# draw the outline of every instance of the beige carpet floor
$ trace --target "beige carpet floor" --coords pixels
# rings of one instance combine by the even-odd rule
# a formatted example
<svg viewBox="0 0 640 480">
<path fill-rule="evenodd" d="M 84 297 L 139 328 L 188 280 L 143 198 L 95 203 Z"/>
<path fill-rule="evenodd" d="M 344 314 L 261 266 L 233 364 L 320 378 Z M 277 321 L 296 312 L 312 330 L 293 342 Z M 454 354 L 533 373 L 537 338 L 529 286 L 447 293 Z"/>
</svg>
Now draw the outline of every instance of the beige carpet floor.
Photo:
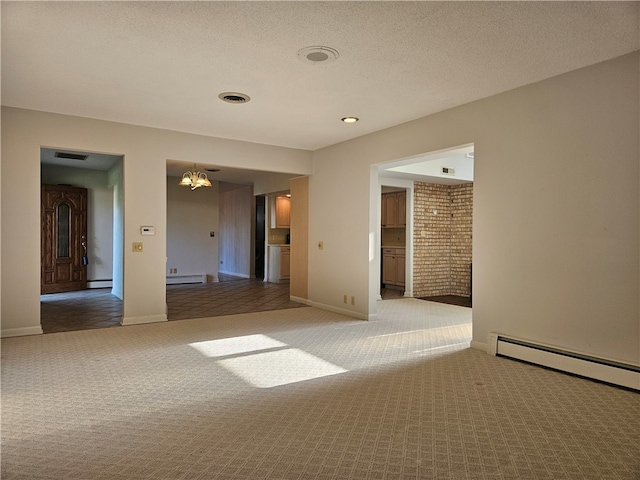
<svg viewBox="0 0 640 480">
<path fill-rule="evenodd" d="M 2 479 L 492 479 L 640 479 L 640 394 L 468 349 L 471 332 L 471 309 L 407 298 L 379 302 L 381 320 L 370 323 L 310 307 L 176 322 L 2 339 Z"/>
</svg>

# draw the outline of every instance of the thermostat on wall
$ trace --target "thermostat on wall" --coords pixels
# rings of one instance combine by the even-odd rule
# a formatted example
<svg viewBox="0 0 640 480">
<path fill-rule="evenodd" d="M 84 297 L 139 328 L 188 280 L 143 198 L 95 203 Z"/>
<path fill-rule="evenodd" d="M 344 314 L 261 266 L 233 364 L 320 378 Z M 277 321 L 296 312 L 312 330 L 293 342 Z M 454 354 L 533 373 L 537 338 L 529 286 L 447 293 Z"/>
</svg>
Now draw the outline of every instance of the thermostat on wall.
<svg viewBox="0 0 640 480">
<path fill-rule="evenodd" d="M 141 229 L 141 234 L 144 235 L 155 235 L 155 227 L 151 226 L 142 226 Z"/>
</svg>

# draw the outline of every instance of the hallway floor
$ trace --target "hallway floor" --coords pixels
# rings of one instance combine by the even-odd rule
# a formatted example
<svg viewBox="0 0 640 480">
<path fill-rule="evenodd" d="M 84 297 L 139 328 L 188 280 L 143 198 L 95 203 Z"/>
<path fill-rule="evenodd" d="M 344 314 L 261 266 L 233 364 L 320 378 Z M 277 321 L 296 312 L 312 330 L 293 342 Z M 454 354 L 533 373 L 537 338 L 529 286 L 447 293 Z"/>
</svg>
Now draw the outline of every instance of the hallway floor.
<svg viewBox="0 0 640 480">
<path fill-rule="evenodd" d="M 306 306 L 289 300 L 289 283 L 279 284 L 267 283 L 254 278 L 250 279 L 220 274 L 220 283 L 167 285 L 168 321 L 178 320 L 303 307 Z M 113 327 L 120 326 L 122 315 L 122 301 L 111 294 L 111 288 L 41 295 L 41 322 L 44 333 L 51 333 Z"/>
</svg>

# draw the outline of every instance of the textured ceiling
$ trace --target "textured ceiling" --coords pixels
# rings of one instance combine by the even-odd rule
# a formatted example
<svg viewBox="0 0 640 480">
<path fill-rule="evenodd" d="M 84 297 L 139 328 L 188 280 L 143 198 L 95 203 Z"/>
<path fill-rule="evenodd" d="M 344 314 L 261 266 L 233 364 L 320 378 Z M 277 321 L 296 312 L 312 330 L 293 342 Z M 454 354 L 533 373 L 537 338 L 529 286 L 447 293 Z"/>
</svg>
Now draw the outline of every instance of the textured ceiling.
<svg viewBox="0 0 640 480">
<path fill-rule="evenodd" d="M 2 104 L 227 138 L 313 150 L 637 50 L 640 46 L 638 38 L 638 2 L 142 2 L 2 2 Z M 314 44 L 332 47 L 340 53 L 338 61 L 315 66 L 298 60 L 297 50 Z M 252 98 L 248 104 L 234 105 L 220 101 L 217 94 L 227 91 L 245 92 Z M 339 120 L 348 114 L 360 117 L 358 124 L 346 125 Z"/>
</svg>

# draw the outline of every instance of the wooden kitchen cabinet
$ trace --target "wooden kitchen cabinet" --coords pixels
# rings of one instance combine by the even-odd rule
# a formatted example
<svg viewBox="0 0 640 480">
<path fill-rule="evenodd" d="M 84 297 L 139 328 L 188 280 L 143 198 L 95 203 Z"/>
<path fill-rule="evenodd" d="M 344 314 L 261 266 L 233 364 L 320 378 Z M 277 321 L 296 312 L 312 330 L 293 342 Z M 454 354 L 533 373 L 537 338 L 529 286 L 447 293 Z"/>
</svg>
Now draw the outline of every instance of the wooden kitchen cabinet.
<svg viewBox="0 0 640 480">
<path fill-rule="evenodd" d="M 383 228 L 402 228 L 406 226 L 406 191 L 401 191 L 382 194 L 381 213 L 381 224 Z"/>
<path fill-rule="evenodd" d="M 281 247 L 280 273 L 280 280 L 286 280 L 290 279 L 290 247 Z"/>
<path fill-rule="evenodd" d="M 406 258 L 405 253 L 405 249 L 396 249 L 396 285 L 405 286 L 405 264 Z"/>
<path fill-rule="evenodd" d="M 400 227 L 406 227 L 406 191 L 397 192 L 397 225 Z"/>
<path fill-rule="evenodd" d="M 382 282 L 386 285 L 390 285 L 405 286 L 405 263 L 406 257 L 404 248 L 383 248 L 383 278 Z"/>
<path fill-rule="evenodd" d="M 282 196 L 277 196 L 272 204 L 271 219 L 271 228 L 290 228 L 290 216 L 291 202 L 290 197 Z"/>
</svg>

